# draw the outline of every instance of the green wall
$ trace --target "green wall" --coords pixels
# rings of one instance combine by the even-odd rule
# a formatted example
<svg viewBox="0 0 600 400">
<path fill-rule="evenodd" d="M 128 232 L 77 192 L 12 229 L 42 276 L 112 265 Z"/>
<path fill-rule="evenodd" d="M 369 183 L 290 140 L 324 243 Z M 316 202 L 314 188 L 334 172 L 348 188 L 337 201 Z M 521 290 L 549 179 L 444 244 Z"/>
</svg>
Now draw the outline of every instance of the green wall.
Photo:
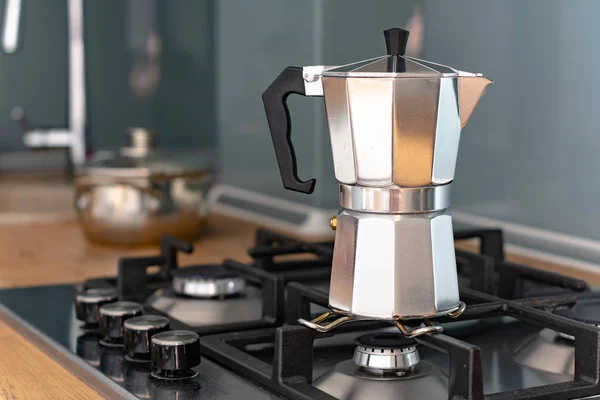
<svg viewBox="0 0 600 400">
<path fill-rule="evenodd" d="M 159 134 L 158 144 L 167 147 L 203 147 L 215 145 L 216 135 L 214 129 L 213 0 L 84 0 L 88 123 L 87 132 L 87 144 L 95 148 L 112 148 L 125 144 L 124 129 L 129 126 L 143 126 L 157 130 Z M 46 126 L 65 127 L 67 122 L 68 102 L 67 94 L 68 86 L 67 0 L 42 1 L 24 0 L 22 47 L 17 54 L 9 55 L 0 52 L 0 152 L 24 150 L 17 125 L 10 118 L 10 110 L 15 106 L 22 106 L 33 123 Z M 160 80 L 155 92 L 144 98 L 135 95 L 130 86 L 130 73 L 136 59 L 143 64 L 143 59 L 136 57 L 140 49 L 139 39 L 153 23 L 161 39 Z M 4 12 L 5 0 L 0 0 L 0 11 Z"/>
</svg>

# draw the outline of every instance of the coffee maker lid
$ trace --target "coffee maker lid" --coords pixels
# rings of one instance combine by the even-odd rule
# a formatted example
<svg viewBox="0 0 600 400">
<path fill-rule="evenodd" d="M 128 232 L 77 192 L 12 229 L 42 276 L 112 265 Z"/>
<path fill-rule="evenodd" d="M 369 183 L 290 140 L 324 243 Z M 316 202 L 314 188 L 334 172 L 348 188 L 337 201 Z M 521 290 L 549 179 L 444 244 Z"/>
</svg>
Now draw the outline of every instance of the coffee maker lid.
<svg viewBox="0 0 600 400">
<path fill-rule="evenodd" d="M 384 31 L 387 51 L 388 55 L 366 60 L 360 61 L 326 70 L 322 73 L 324 77 L 357 77 L 366 78 L 370 77 L 377 78 L 387 77 L 402 78 L 408 78 L 412 77 L 425 78 L 429 77 L 434 78 L 459 76 L 459 71 L 453 68 L 443 65 L 410 57 L 405 55 L 406 47 L 409 35 L 408 31 L 398 28 L 394 28 Z"/>
</svg>

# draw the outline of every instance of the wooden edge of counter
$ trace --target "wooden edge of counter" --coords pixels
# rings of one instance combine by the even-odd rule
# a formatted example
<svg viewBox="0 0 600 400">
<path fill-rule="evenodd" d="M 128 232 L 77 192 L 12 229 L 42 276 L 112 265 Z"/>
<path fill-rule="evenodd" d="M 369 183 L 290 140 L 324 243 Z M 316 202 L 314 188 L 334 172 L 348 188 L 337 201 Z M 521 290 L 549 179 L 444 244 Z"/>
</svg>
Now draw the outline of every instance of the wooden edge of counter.
<svg viewBox="0 0 600 400">
<path fill-rule="evenodd" d="M 78 393 L 90 399 L 95 398 L 137 400 L 137 398 L 69 351 L 64 352 L 64 347 L 29 324 L 0 303 L 0 323 L 4 323 L 6 327 L 16 333 L 14 340 L 24 339 L 27 343 L 32 344 L 41 354 L 33 354 L 37 362 L 46 362 L 50 368 L 58 366 L 62 367 L 72 374 L 79 382 L 70 382 L 70 389 L 77 389 Z M 45 356 L 50 360 L 44 360 L 40 358 Z M 52 382 L 61 385 L 65 384 L 61 382 Z M 38 378 L 43 380 L 43 376 Z"/>
<path fill-rule="evenodd" d="M 559 274 L 586 281 L 589 285 L 600 285 L 600 267 L 597 272 L 579 268 L 563 263 L 550 261 L 509 250 L 505 250 L 505 256 L 507 261 L 526 266 L 531 268 L 554 273 Z M 467 239 L 466 241 L 456 241 L 455 245 L 457 249 L 475 253 L 479 253 L 478 245 Z"/>
</svg>

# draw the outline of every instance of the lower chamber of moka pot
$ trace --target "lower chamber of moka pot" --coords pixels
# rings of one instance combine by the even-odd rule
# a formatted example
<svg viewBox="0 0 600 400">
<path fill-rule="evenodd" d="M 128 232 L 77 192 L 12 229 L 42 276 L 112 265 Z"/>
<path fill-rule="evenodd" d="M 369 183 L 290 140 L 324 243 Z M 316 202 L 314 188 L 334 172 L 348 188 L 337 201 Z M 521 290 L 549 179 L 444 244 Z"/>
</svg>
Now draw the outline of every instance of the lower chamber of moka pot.
<svg viewBox="0 0 600 400">
<path fill-rule="evenodd" d="M 409 337 L 441 332 L 442 327 L 432 323 L 431 319 L 443 316 L 458 317 L 466 306 L 460 301 L 459 296 L 456 260 L 451 216 L 443 210 L 424 213 L 400 214 L 368 213 L 342 209 L 336 217 L 336 232 L 329 292 L 329 307 L 331 311 L 318 317 L 312 321 L 301 320 L 300 323 L 321 332 L 326 332 L 344 323 L 369 320 L 382 321 L 395 325 L 404 335 Z"/>
</svg>

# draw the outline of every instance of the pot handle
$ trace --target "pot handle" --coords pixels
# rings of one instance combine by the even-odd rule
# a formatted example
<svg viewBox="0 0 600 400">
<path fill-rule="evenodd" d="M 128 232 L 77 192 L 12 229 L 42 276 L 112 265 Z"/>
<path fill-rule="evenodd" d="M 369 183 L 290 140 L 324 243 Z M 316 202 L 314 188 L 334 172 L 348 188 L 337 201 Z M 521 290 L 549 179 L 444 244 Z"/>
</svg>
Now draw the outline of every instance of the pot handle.
<svg viewBox="0 0 600 400">
<path fill-rule="evenodd" d="M 265 91 L 262 96 L 273 143 L 283 184 L 286 189 L 308 194 L 313 192 L 316 181 L 315 179 L 310 179 L 304 182 L 298 177 L 296 156 L 293 145 L 291 141 L 291 123 L 289 111 L 286 101 L 288 96 L 293 93 L 306 96 L 305 85 L 303 77 L 303 68 L 297 67 L 289 66 L 279 75 Z"/>
</svg>

